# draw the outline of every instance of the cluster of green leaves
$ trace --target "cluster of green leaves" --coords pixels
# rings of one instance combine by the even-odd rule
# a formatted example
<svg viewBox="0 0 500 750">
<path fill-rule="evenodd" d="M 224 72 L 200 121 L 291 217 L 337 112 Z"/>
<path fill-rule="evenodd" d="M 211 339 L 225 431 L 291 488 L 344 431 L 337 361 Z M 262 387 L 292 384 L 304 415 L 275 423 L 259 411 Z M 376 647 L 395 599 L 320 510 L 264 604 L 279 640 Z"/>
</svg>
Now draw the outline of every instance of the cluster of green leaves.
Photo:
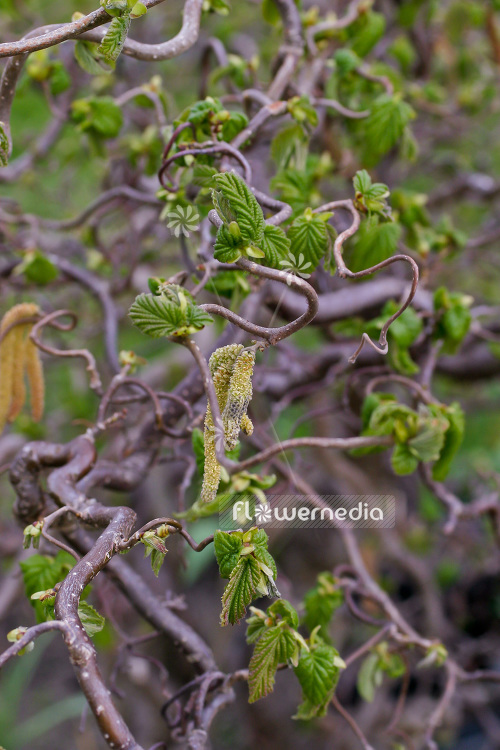
<svg viewBox="0 0 500 750">
<path fill-rule="evenodd" d="M 228 142 L 235 138 L 248 124 L 248 119 L 243 112 L 226 109 L 219 99 L 214 97 L 208 97 L 203 100 L 199 100 L 185 109 L 173 123 L 174 129 L 186 121 L 193 125 L 197 141 L 204 141 L 216 138 L 223 141 Z M 192 139 L 192 131 L 188 129 L 179 135 L 178 144 Z M 211 163 L 212 159 L 206 159 L 206 162 Z"/>
<path fill-rule="evenodd" d="M 196 304 L 191 294 L 181 286 L 169 283 L 162 279 L 149 279 L 152 294 L 142 294 L 138 296 L 128 312 L 132 321 L 143 333 L 155 338 L 170 336 L 185 336 L 201 330 L 204 326 L 213 322 L 212 318 L 200 308 Z"/>
<path fill-rule="evenodd" d="M 336 610 L 340 607 L 344 600 L 343 592 L 334 576 L 329 571 L 319 573 L 315 586 L 308 591 L 305 596 L 303 602 L 304 613 L 302 621 L 311 633 L 319 626 L 319 634 L 326 643 L 330 640 L 328 631 L 328 627 Z"/>
<path fill-rule="evenodd" d="M 233 262 L 243 255 L 260 259 L 267 265 L 284 271 L 295 270 L 305 276 L 309 275 L 332 247 L 335 233 L 328 221 L 332 214 L 328 212 L 316 214 L 309 208 L 300 216 L 293 221 L 286 235 L 282 228 L 265 223 L 262 209 L 243 179 L 235 173 L 227 172 L 214 177 L 218 189 L 212 192 L 214 206 L 223 223 L 218 230 L 213 257 L 222 262 Z"/>
<path fill-rule="evenodd" d="M 81 132 L 85 132 L 97 155 L 105 155 L 104 143 L 107 139 L 116 138 L 120 132 L 123 124 L 123 118 L 122 111 L 111 96 L 93 96 L 72 101 L 71 116 Z"/>
<path fill-rule="evenodd" d="M 245 532 L 231 532 L 217 531 L 214 536 L 214 548 L 221 577 L 229 578 L 222 599 L 221 625 L 235 624 L 243 618 L 250 603 L 258 596 L 280 597 L 275 582 L 277 574 L 276 565 L 268 550 L 268 537 L 264 530 L 253 527 Z"/>
<path fill-rule="evenodd" d="M 392 679 L 396 679 L 402 676 L 406 671 L 406 665 L 401 655 L 396 652 L 391 651 L 387 642 L 383 641 L 375 646 L 372 650 L 365 658 L 361 665 L 358 675 L 357 682 L 357 689 L 362 698 L 368 702 L 372 702 L 375 696 L 376 690 L 382 683 L 385 675 Z"/>
<path fill-rule="evenodd" d="M 56 96 L 68 89 L 71 83 L 70 75 L 61 60 L 54 56 L 53 52 L 46 49 L 42 49 L 31 54 L 28 59 L 26 66 L 26 72 L 30 78 L 40 83 L 47 82 L 52 95 Z"/>
<path fill-rule="evenodd" d="M 361 213 L 362 219 L 359 229 L 351 240 L 345 254 L 349 267 L 355 272 L 371 267 L 385 260 L 394 254 L 402 233 L 402 228 L 393 218 L 390 206 L 387 201 L 390 194 L 389 188 L 384 183 L 373 183 L 369 174 L 366 170 L 359 170 L 353 180 L 355 194 L 354 203 L 357 210 Z"/>
<path fill-rule="evenodd" d="M 388 358 L 391 365 L 396 371 L 406 375 L 411 375 L 418 372 L 419 368 L 412 358 L 410 352 L 410 348 L 416 341 L 423 329 L 423 321 L 413 308 L 409 307 L 391 324 L 387 336 L 389 346 L 388 351 Z M 395 300 L 388 300 L 384 306 L 380 316 L 374 319 L 364 328 L 371 337 L 376 338 L 383 326 L 392 315 L 401 307 Z"/>
<path fill-rule="evenodd" d="M 302 622 L 309 628 L 309 636 L 305 639 L 299 632 L 299 616 L 293 606 L 286 600 L 275 601 L 266 611 L 251 607 L 252 616 L 247 619 L 247 642 L 255 646 L 249 666 L 249 701 L 253 702 L 273 692 L 276 673 L 280 664 L 292 667 L 302 689 L 302 702 L 293 718 L 306 720 L 324 715 L 335 690 L 341 670 L 345 665 L 337 650 L 332 646 L 326 629 L 336 609 L 342 602 L 342 595 L 330 573 L 319 574 L 316 586 L 307 593 L 304 600 L 305 615 Z"/>
<path fill-rule="evenodd" d="M 192 522 L 205 517 L 224 512 L 232 507 L 236 500 L 249 501 L 249 515 L 253 515 L 254 508 L 257 503 L 266 504 L 265 490 L 269 489 L 275 484 L 277 479 L 276 475 L 261 475 L 244 471 L 230 475 L 225 468 L 221 466 L 221 479 L 217 496 L 212 502 L 203 502 L 200 497 L 186 511 L 174 514 L 179 518 Z M 200 484 L 204 474 L 205 455 L 204 450 L 204 435 L 200 429 L 195 428 L 192 433 L 192 445 L 197 467 L 197 476 Z M 238 461 L 241 444 L 238 442 L 234 449 L 225 451 L 232 460 Z M 243 518 L 240 526 L 245 526 Z M 196 496 L 200 495 L 197 490 Z"/>
<path fill-rule="evenodd" d="M 20 563 L 26 594 L 35 610 L 37 622 L 42 622 L 54 619 L 55 586 L 64 580 L 75 563 L 74 557 L 63 551 L 59 551 L 55 557 L 46 556 L 35 554 Z M 103 629 L 105 620 L 85 599 L 91 591 L 87 586 L 78 605 L 78 615 L 87 633 L 91 637 Z"/>
<path fill-rule="evenodd" d="M 450 292 L 444 287 L 440 287 L 435 291 L 434 298 L 435 326 L 433 334 L 435 339 L 443 341 L 442 352 L 448 354 L 453 354 L 458 350 L 470 327 L 471 321 L 470 305 L 474 302 L 471 296 L 458 293 Z"/>
<path fill-rule="evenodd" d="M 392 467 L 396 474 L 404 475 L 414 472 L 420 462 L 433 462 L 433 477 L 440 480 L 444 479 L 461 444 L 464 432 L 464 417 L 462 409 L 457 402 L 448 406 L 441 404 L 421 404 L 417 411 L 397 401 L 395 395 L 384 393 L 372 393 L 365 399 L 362 410 L 363 435 L 392 436 L 395 442 L 391 458 Z M 361 455 L 374 449 L 355 450 L 356 455 Z"/>
<path fill-rule="evenodd" d="M 392 195 L 392 202 L 395 214 L 399 223 L 405 232 L 404 240 L 406 245 L 424 257 L 431 253 L 440 253 L 442 257 L 452 256 L 465 246 L 467 239 L 466 235 L 455 227 L 449 216 L 443 216 L 436 222 L 432 221 L 430 216 L 425 207 L 428 199 L 426 194 L 397 188 Z"/>
</svg>

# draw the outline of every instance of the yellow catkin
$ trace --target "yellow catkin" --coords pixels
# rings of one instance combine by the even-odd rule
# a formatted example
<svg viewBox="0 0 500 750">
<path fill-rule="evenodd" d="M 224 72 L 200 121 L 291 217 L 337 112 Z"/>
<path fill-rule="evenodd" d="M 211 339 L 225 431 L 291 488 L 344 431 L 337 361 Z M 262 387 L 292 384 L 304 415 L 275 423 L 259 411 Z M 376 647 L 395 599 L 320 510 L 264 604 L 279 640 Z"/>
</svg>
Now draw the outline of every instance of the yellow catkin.
<svg viewBox="0 0 500 750">
<path fill-rule="evenodd" d="M 204 440 L 204 452 L 205 460 L 204 473 L 201 494 L 201 501 L 207 503 L 213 501 L 217 494 L 221 476 L 221 468 L 216 457 L 215 432 L 211 408 L 208 403 L 205 419 Z M 235 344 L 217 349 L 210 357 L 209 365 L 213 380 L 217 399 L 221 411 L 225 408 L 229 384 L 235 362 L 243 347 Z"/>
<path fill-rule="evenodd" d="M 249 436 L 253 434 L 254 426 L 252 422 L 246 413 L 242 416 L 241 423 L 241 429 L 245 434 Z"/>
<path fill-rule="evenodd" d="M 5 334 L 0 343 L 0 433 L 4 428 L 7 419 L 13 420 L 22 407 L 25 399 L 24 368 L 26 361 L 26 336 L 31 326 L 30 324 L 23 324 L 15 325 L 21 320 L 35 316 L 39 311 L 38 305 L 30 303 L 22 303 L 13 307 L 4 315 L 0 324 L 0 334 Z"/>
<path fill-rule="evenodd" d="M 244 350 L 239 355 L 234 364 L 230 380 L 226 402 L 223 414 L 223 420 L 225 425 L 226 443 L 226 448 L 230 449 L 234 448 L 238 440 L 243 418 L 246 414 L 247 409 L 252 396 L 252 379 L 255 360 L 255 352 L 252 350 Z"/>
<path fill-rule="evenodd" d="M 24 406 L 26 399 L 26 390 L 24 374 L 25 356 L 25 350 L 26 342 L 25 337 L 28 326 L 24 325 L 16 325 L 8 335 L 13 337 L 14 342 L 13 349 L 13 376 L 11 402 L 8 417 L 9 422 L 14 421 Z"/>
<path fill-rule="evenodd" d="M 38 349 L 29 339 L 26 341 L 25 358 L 25 365 L 29 386 L 30 392 L 31 414 L 34 421 L 37 422 L 41 420 L 44 411 L 45 395 L 45 387 L 42 363 Z"/>
</svg>

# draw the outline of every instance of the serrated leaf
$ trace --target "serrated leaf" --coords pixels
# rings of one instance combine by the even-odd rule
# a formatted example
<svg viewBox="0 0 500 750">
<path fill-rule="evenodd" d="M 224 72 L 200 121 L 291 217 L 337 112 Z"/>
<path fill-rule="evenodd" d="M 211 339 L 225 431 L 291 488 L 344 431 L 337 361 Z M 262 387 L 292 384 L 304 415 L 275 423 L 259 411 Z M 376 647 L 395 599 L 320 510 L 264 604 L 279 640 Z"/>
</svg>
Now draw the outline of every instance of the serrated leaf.
<svg viewBox="0 0 500 750">
<path fill-rule="evenodd" d="M 59 551 L 55 557 L 44 556 L 37 554 L 33 555 L 26 560 L 20 563 L 26 595 L 35 609 L 38 623 L 47 619 L 47 613 L 42 603 L 30 599 L 35 592 L 53 589 L 55 585 L 65 579 L 67 574 L 75 564 L 74 557 L 63 551 Z"/>
<path fill-rule="evenodd" d="M 326 253 L 329 247 L 329 236 L 326 222 L 332 214 L 313 214 L 308 208 L 304 215 L 295 219 L 290 228 L 287 235 L 291 243 L 290 251 L 295 258 L 298 265 L 300 265 L 300 256 L 303 256 L 302 266 L 305 263 L 311 264 L 306 271 L 309 273 L 315 269 L 321 259 Z"/>
<path fill-rule="evenodd" d="M 227 172 L 216 175 L 214 179 L 220 192 L 228 202 L 234 215 L 240 231 L 243 242 L 258 245 L 262 239 L 265 224 L 262 210 L 255 197 L 242 178 L 234 172 Z"/>
<path fill-rule="evenodd" d="M 213 186 L 213 178 L 218 172 L 214 167 L 204 164 L 195 164 L 193 171 L 193 183 L 196 185 L 207 188 Z"/>
<path fill-rule="evenodd" d="M 369 117 L 363 121 L 363 138 L 366 157 L 371 165 L 393 147 L 401 137 L 408 123 L 415 117 L 415 113 L 411 106 L 402 100 L 399 95 L 390 96 L 384 93 L 373 102 Z"/>
<path fill-rule="evenodd" d="M 273 691 L 276 671 L 279 663 L 284 663 L 291 657 L 296 648 L 296 641 L 290 632 L 278 626 L 274 626 L 265 630 L 255 645 L 253 654 L 249 664 L 249 703 L 252 703 L 264 697 Z"/>
<path fill-rule="evenodd" d="M 283 230 L 279 227 L 271 225 L 266 225 L 260 247 L 263 251 L 265 255 L 265 265 L 275 268 L 281 269 L 280 261 L 287 259 L 290 250 L 291 242 Z"/>
<path fill-rule="evenodd" d="M 96 611 L 92 605 L 85 601 L 80 601 L 78 608 L 78 615 L 86 632 L 89 637 L 92 637 L 103 629 L 105 622 L 105 618 Z"/>
<path fill-rule="evenodd" d="M 221 577 L 225 578 L 229 578 L 233 570 L 238 562 L 243 545 L 241 533 L 230 533 L 222 531 L 216 531 L 214 535 L 214 549 Z"/>
<path fill-rule="evenodd" d="M 303 691 L 303 698 L 309 705 L 314 707 L 314 715 L 319 716 L 324 715 L 335 689 L 340 673 L 340 669 L 338 665 L 338 651 L 330 645 L 320 644 L 315 648 L 302 654 L 297 666 L 294 670 Z"/>
<path fill-rule="evenodd" d="M 98 52 L 107 63 L 111 64 L 115 63 L 121 52 L 127 37 L 131 22 L 130 14 L 128 13 L 113 18 L 98 48 Z"/>
<path fill-rule="evenodd" d="M 241 557 L 232 571 L 228 583 L 225 588 L 222 598 L 222 610 L 220 618 L 221 625 L 236 624 L 245 616 L 247 607 L 256 596 L 260 585 L 262 581 L 262 572 L 256 559 L 250 555 Z"/>
<path fill-rule="evenodd" d="M 353 179 L 353 184 L 355 191 L 366 195 L 372 184 L 371 177 L 367 171 L 363 169 L 357 171 Z"/>
<path fill-rule="evenodd" d="M 229 230 L 224 223 L 218 230 L 214 247 L 214 258 L 220 262 L 225 263 L 232 263 L 241 257 L 241 243 Z"/>
<path fill-rule="evenodd" d="M 129 311 L 129 315 L 135 325 L 144 333 L 155 338 L 172 335 L 180 336 L 196 332 L 213 321 L 211 317 L 196 305 L 187 291 L 176 287 L 176 291 L 180 296 L 179 300 L 173 296 L 169 297 L 164 294 L 159 295 L 147 294 L 142 294 L 138 296 Z"/>
</svg>

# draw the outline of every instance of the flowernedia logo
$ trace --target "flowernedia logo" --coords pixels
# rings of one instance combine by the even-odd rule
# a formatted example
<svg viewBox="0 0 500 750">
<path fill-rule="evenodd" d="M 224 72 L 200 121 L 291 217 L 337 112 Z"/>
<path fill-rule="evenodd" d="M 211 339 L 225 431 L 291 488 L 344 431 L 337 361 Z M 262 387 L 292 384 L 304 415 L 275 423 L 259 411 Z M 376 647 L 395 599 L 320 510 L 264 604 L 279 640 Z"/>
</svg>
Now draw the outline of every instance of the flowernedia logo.
<svg viewBox="0 0 500 750">
<path fill-rule="evenodd" d="M 269 495 L 266 503 L 262 503 L 255 496 L 242 494 L 225 498 L 220 507 L 220 529 L 231 530 L 239 528 L 248 528 L 254 525 L 265 526 L 272 528 L 288 527 L 297 528 L 392 528 L 395 524 L 395 497 L 391 495 L 338 495 L 309 497 L 301 495 Z"/>
<path fill-rule="evenodd" d="M 167 213 L 167 217 L 170 219 L 166 226 L 172 230 L 176 237 L 180 237 L 181 234 L 189 238 L 190 233 L 197 230 L 200 217 L 196 209 L 192 206 L 189 205 L 185 207 L 181 206 L 177 206 L 172 210 Z"/>
</svg>

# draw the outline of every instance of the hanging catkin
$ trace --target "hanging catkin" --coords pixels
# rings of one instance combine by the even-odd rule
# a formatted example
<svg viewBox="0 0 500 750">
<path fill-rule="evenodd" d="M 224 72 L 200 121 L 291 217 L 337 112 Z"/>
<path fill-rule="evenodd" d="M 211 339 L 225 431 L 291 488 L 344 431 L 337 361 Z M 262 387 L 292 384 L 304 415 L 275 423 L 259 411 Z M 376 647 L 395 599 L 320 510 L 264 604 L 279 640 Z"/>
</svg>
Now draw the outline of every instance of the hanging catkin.
<svg viewBox="0 0 500 750">
<path fill-rule="evenodd" d="M 13 307 L 4 315 L 0 324 L 0 333 L 2 337 L 0 343 L 0 432 L 3 430 L 7 421 L 13 421 L 19 414 L 26 400 L 25 371 L 28 377 L 31 396 L 31 407 L 33 419 L 38 421 L 43 414 L 44 398 L 44 384 L 43 373 L 38 351 L 28 337 L 32 327 L 32 323 L 25 323 L 20 321 L 34 317 L 40 312 L 37 305 L 29 303 L 23 303 Z"/>
<path fill-rule="evenodd" d="M 201 492 L 201 498 L 203 502 L 210 502 L 216 497 L 221 475 L 221 468 L 216 457 L 215 432 L 212 411 L 208 403 L 205 420 L 204 441 L 204 452 L 205 460 L 203 482 Z M 224 408 L 226 402 L 230 379 L 234 363 L 239 353 L 243 349 L 242 345 L 233 344 L 216 350 L 210 357 L 209 366 L 213 380 L 217 399 L 220 410 Z"/>
<path fill-rule="evenodd" d="M 234 364 L 232 373 L 230 378 L 226 401 L 222 413 L 225 435 L 225 446 L 229 451 L 236 446 L 243 419 L 246 415 L 247 408 L 252 397 L 252 379 L 255 360 L 255 350 L 244 350 L 238 356 Z M 245 420 L 245 432 L 248 428 L 250 421 Z"/>
</svg>

